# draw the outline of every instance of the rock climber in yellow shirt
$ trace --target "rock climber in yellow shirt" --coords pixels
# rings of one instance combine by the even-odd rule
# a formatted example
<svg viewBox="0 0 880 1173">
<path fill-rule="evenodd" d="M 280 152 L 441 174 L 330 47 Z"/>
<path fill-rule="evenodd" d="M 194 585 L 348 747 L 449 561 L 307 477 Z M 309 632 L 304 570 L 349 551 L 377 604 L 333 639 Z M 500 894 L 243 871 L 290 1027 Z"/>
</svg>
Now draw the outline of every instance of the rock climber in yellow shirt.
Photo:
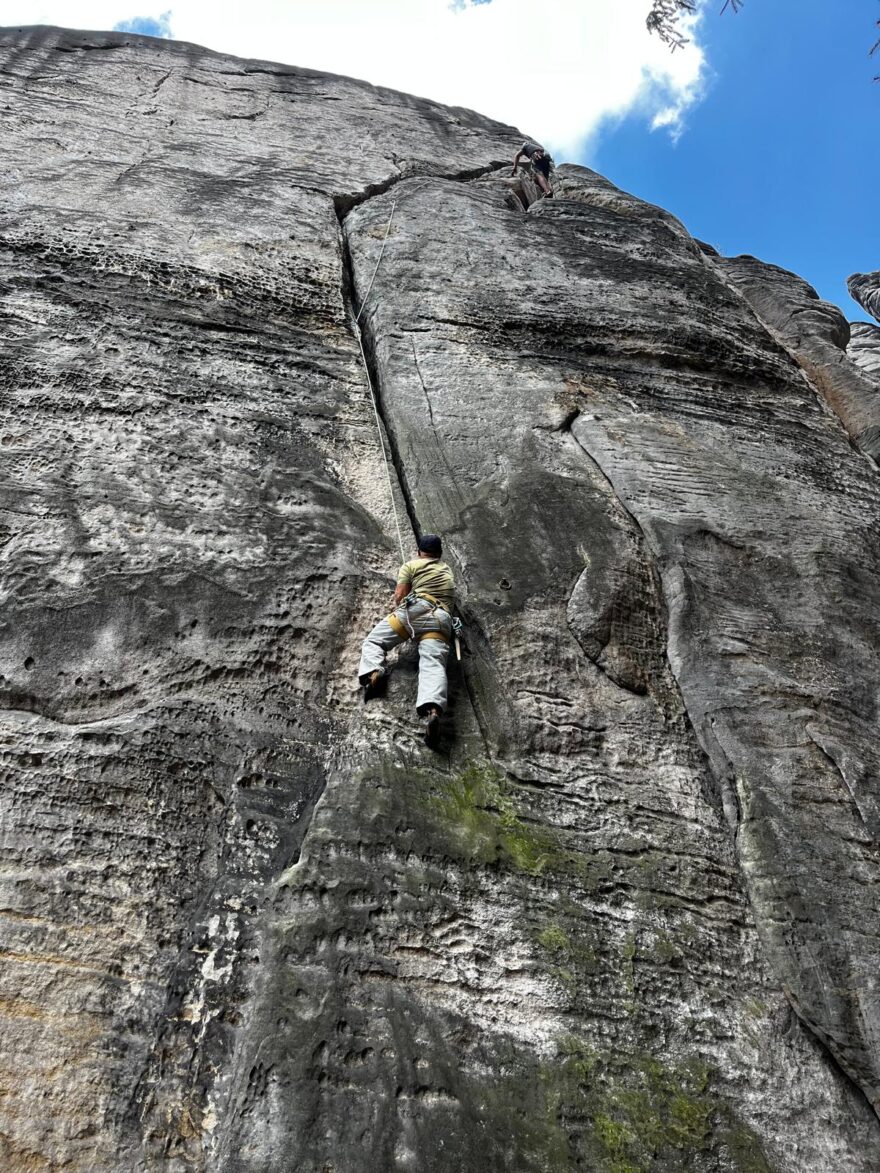
<svg viewBox="0 0 880 1173">
<path fill-rule="evenodd" d="M 367 700 L 376 695 L 385 672 L 386 652 L 407 639 L 416 639 L 419 652 L 419 679 L 416 705 L 418 714 L 425 720 L 425 741 L 430 746 L 436 746 L 439 735 L 440 719 L 447 706 L 446 663 L 453 634 L 454 579 L 451 568 L 441 560 L 442 546 L 440 536 L 424 533 L 419 540 L 417 557 L 400 566 L 394 597 L 395 611 L 375 626 L 363 642 L 358 676 Z"/>
</svg>

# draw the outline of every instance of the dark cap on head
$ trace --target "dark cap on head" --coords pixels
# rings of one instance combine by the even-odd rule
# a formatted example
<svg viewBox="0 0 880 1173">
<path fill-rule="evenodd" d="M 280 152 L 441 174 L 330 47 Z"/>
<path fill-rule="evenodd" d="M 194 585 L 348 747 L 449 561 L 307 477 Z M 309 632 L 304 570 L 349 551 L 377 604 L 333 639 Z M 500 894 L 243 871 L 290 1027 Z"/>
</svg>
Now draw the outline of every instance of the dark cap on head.
<svg viewBox="0 0 880 1173">
<path fill-rule="evenodd" d="M 442 545 L 440 537 L 434 534 L 423 534 L 419 539 L 418 545 L 419 551 L 434 557 L 439 557 L 442 553 Z"/>
</svg>

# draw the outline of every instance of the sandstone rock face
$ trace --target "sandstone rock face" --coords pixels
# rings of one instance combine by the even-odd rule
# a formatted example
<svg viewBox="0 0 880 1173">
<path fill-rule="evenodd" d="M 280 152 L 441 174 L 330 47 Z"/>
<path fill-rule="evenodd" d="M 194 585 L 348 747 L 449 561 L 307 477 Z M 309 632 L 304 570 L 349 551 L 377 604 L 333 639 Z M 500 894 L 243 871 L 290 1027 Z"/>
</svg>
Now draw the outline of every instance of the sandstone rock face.
<svg viewBox="0 0 880 1173">
<path fill-rule="evenodd" d="M 857 366 L 876 377 L 880 376 L 880 327 L 864 322 L 855 322 L 851 324 L 850 340 L 847 349 L 847 354 Z M 863 309 L 880 321 L 880 271 L 866 274 L 855 274 L 849 278 L 848 285 L 850 293 Z"/>
<path fill-rule="evenodd" d="M 849 291 L 852 297 L 861 305 L 864 310 L 880 322 L 880 270 L 868 273 L 852 275 L 847 282 Z"/>
<path fill-rule="evenodd" d="M 748 259 L 708 257 L 677 220 L 579 167 L 560 167 L 553 202 L 505 175 L 522 135 L 476 115 L 342 79 L 135 37 L 35 29 L 0 33 L 5 172 L 0 190 L 4 611 L 0 652 L 4 706 L 0 1165 L 14 1169 L 246 1173 L 519 1170 L 865 1171 L 880 1167 L 877 708 L 880 541 L 870 376 L 845 357 L 846 326 L 796 279 Z M 386 700 L 362 707 L 353 678 L 360 638 L 387 605 L 398 552 L 383 459 L 355 322 L 358 311 L 403 527 L 444 533 L 468 632 L 439 754 L 420 745 L 411 652 L 398 656 Z"/>
<path fill-rule="evenodd" d="M 747 256 L 717 259 L 715 263 L 730 282 L 743 295 L 762 321 L 795 358 L 817 391 L 838 416 L 852 439 L 862 451 L 873 458 L 880 456 L 880 383 L 864 374 L 864 364 L 853 361 L 849 350 L 850 326 L 837 307 L 820 299 L 813 288 L 793 273 Z"/>
<path fill-rule="evenodd" d="M 880 327 L 866 322 L 851 322 L 850 327 L 850 338 L 847 348 L 847 354 L 852 361 L 863 370 L 876 377 L 880 376 Z"/>
</svg>

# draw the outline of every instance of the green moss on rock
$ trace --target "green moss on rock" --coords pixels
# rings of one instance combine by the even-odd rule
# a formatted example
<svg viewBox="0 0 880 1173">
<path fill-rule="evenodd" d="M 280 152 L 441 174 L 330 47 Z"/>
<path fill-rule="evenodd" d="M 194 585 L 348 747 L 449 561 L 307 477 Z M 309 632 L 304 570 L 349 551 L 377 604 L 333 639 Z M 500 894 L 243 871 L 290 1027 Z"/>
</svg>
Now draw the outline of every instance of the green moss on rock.
<svg viewBox="0 0 880 1173">
<path fill-rule="evenodd" d="M 729 1168 L 741 1173 L 772 1173 L 755 1137 L 742 1123 L 734 1123 L 729 1105 L 711 1090 L 711 1071 L 697 1059 L 669 1066 L 650 1056 L 600 1055 L 578 1036 L 567 1036 L 560 1040 L 554 1060 L 540 1063 L 531 1078 L 524 1075 L 521 1080 L 528 1083 L 532 1109 L 527 1121 L 515 1112 L 508 1118 L 515 1124 L 511 1140 L 516 1169 L 554 1173 L 581 1167 L 596 1173 L 674 1173 Z M 518 1081 L 505 1081 L 488 1092 L 483 1107 L 489 1112 L 506 1111 L 507 1097 L 513 1102 L 525 1094 Z M 553 928 L 545 934 L 549 944 L 561 946 L 560 936 Z"/>
<path fill-rule="evenodd" d="M 733 1169 L 738 1173 L 774 1173 L 762 1150 L 758 1139 L 753 1132 L 739 1122 L 734 1122 L 723 1135 L 725 1147 L 730 1156 Z"/>
<path fill-rule="evenodd" d="M 450 778 L 432 774 L 428 779 L 410 774 L 409 781 L 422 785 L 428 781 L 427 806 L 436 816 L 448 839 L 452 839 L 460 852 L 476 862 L 499 863 L 519 872 L 532 876 L 548 873 L 564 874 L 575 877 L 586 890 L 593 891 L 600 881 L 610 875 L 610 863 L 604 855 L 588 855 L 567 849 L 558 831 L 529 822 L 516 795 L 516 790 L 503 773 L 491 766 L 472 765 Z"/>
<path fill-rule="evenodd" d="M 551 960 L 550 972 L 568 988 L 575 989 L 581 984 L 584 978 L 595 974 L 598 968 L 598 960 L 596 951 L 592 943 L 583 939 L 583 929 L 574 922 L 573 927 L 580 929 L 580 932 L 566 931 L 558 922 L 552 922 L 536 936 L 538 943 Z"/>
</svg>

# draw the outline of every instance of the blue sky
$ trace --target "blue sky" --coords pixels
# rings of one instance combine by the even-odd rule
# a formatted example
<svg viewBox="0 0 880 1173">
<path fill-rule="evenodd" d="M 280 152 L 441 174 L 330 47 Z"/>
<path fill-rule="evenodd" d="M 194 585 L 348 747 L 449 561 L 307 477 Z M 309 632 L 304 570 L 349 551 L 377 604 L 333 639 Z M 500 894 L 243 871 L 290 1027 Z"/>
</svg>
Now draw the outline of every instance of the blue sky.
<svg viewBox="0 0 880 1173">
<path fill-rule="evenodd" d="M 867 57 L 880 13 L 879 0 L 745 0 L 741 12 L 718 14 L 724 0 L 702 0 L 687 48 L 673 54 L 644 28 L 651 0 L 330 0 L 33 0 L 0 0 L 0 20 L 6 24 L 50 23 L 85 29 L 121 28 L 198 43 L 221 51 L 344 74 L 476 110 L 516 126 L 550 147 L 557 161 L 583 162 L 640 197 L 670 209 L 698 236 L 728 255 L 747 252 L 798 272 L 853 319 L 866 317 L 845 291 L 849 273 L 880 268 L 880 231 L 874 211 L 880 168 L 877 147 L 880 60 Z"/>
<path fill-rule="evenodd" d="M 706 12 L 698 37 L 706 58 L 705 95 L 687 111 L 683 133 L 675 142 L 669 135 L 648 129 L 646 115 L 635 112 L 605 127 L 583 161 L 626 189 L 675 213 L 696 236 L 728 255 L 749 253 L 799 273 L 825 298 L 838 304 L 849 319 L 870 320 L 848 294 L 844 280 L 851 272 L 880 269 L 880 149 L 880 83 L 872 80 L 880 70 L 880 59 L 868 57 L 880 5 L 858 0 L 748 0 L 738 14 Z"/>
<path fill-rule="evenodd" d="M 116 22 L 113 27 L 114 31 L 123 31 L 153 37 L 170 39 L 173 35 L 171 24 L 171 11 L 169 10 L 154 17 L 132 17 Z"/>
</svg>

